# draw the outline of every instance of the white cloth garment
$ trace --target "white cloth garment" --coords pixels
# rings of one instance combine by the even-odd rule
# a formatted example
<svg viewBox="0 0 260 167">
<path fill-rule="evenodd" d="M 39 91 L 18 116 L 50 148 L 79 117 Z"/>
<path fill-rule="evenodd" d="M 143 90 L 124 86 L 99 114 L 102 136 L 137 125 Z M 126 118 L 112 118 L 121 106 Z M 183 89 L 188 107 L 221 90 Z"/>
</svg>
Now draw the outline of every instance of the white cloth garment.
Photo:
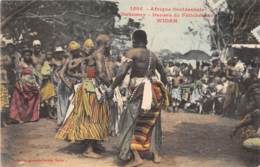
<svg viewBox="0 0 260 167">
<path fill-rule="evenodd" d="M 140 84 L 144 83 L 143 95 L 141 109 L 145 110 L 149 110 L 151 109 L 152 101 L 152 85 L 150 80 L 146 77 L 143 77 L 139 78 L 132 78 L 131 81 L 131 85 L 133 85 L 135 87 L 139 86 Z"/>
<path fill-rule="evenodd" d="M 74 102 L 73 104 L 75 94 L 73 93 L 69 98 L 70 102 L 69 106 L 67 110 L 65 118 L 63 122 L 63 125 L 65 123 L 67 119 L 70 115 L 72 112 L 75 106 L 74 107 Z M 79 88 L 82 83 L 75 85 L 74 88 L 75 92 L 76 92 L 78 88 Z"/>
<path fill-rule="evenodd" d="M 117 103 L 117 113 L 115 121 L 115 131 L 116 135 L 119 135 L 119 123 L 123 110 L 124 105 L 123 98 L 118 87 L 116 87 L 114 93 L 114 95 L 113 100 L 116 105 Z"/>
<path fill-rule="evenodd" d="M 143 82 L 144 82 L 144 85 L 143 96 L 141 108 L 144 110 L 149 110 L 151 109 L 152 99 L 152 86 L 151 81 L 147 78 L 145 78 Z"/>
</svg>

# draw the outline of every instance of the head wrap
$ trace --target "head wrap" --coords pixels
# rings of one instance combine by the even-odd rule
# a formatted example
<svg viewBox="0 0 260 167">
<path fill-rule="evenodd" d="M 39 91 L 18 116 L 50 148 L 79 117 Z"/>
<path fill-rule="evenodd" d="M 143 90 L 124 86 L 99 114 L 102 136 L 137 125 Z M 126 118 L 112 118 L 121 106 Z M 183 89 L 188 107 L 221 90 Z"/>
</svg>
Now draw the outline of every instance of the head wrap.
<svg viewBox="0 0 260 167">
<path fill-rule="evenodd" d="M 61 46 L 57 46 L 59 47 L 56 47 L 54 52 L 64 52 L 63 48 Z"/>
<path fill-rule="evenodd" d="M 220 57 L 212 57 L 211 60 L 211 62 L 213 62 L 221 59 L 218 58 Z"/>
<path fill-rule="evenodd" d="M 90 48 L 94 47 L 94 45 L 93 41 L 89 38 L 90 39 L 86 39 L 83 45 L 85 46 L 83 47 Z"/>
<path fill-rule="evenodd" d="M 33 46 L 37 46 L 42 44 L 41 43 L 40 40 L 34 40 L 33 42 Z"/>
<path fill-rule="evenodd" d="M 69 43 L 68 50 L 71 51 L 75 50 L 80 49 L 80 44 L 75 41 L 72 41 Z"/>
<path fill-rule="evenodd" d="M 4 40 L 3 40 L 6 46 L 9 45 L 14 45 L 14 43 L 13 39 L 6 39 Z"/>
</svg>

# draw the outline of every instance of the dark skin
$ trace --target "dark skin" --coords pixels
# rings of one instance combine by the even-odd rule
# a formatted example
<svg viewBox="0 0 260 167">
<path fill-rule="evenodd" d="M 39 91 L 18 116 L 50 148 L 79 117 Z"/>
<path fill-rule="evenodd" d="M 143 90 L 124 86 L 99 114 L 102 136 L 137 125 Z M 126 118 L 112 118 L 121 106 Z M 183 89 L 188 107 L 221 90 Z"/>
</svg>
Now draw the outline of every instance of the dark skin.
<svg viewBox="0 0 260 167">
<path fill-rule="evenodd" d="M 112 69 L 113 69 L 112 64 L 110 63 L 108 63 L 107 59 L 109 58 L 110 44 L 110 42 L 103 42 L 101 43 L 100 43 L 98 48 L 96 52 L 94 53 L 94 57 L 96 65 L 97 73 L 98 77 L 102 83 L 109 87 L 112 81 L 113 71 L 108 71 Z M 108 72 L 112 74 L 111 76 L 108 76 Z M 107 63 L 107 66 L 105 66 L 105 63 Z"/>
<path fill-rule="evenodd" d="M 95 66 L 97 71 L 98 78 L 101 82 L 107 86 L 109 86 L 112 80 L 112 78 L 107 75 L 107 70 L 111 70 L 111 68 L 113 68 L 112 62 L 111 64 L 108 60 L 110 56 L 109 57 L 110 44 L 105 42 L 100 44 L 95 52 L 91 55 L 90 55 L 83 57 L 73 58 L 68 64 L 68 70 L 69 68 L 68 74 L 81 78 L 84 73 L 84 69 L 81 68 L 82 63 L 86 64 L 84 65 L 87 66 Z M 78 75 L 71 70 L 76 69 L 77 69 L 78 72 L 80 68 L 81 69 L 81 73 L 78 73 Z M 106 61 L 107 67 L 109 69 L 106 69 L 105 64 Z M 112 72 L 112 76 L 114 76 L 113 71 L 112 69 L 111 74 Z"/>
<path fill-rule="evenodd" d="M 31 56 L 32 58 L 32 53 L 28 51 L 27 51 L 23 53 L 23 59 L 25 63 L 29 65 L 33 65 L 32 59 Z"/>
<path fill-rule="evenodd" d="M 95 60 L 93 54 L 95 50 L 95 48 L 93 47 L 91 48 L 84 48 L 82 51 L 83 57 L 81 63 L 83 61 L 87 62 L 87 65 L 90 66 L 94 66 L 95 64 Z"/>
<path fill-rule="evenodd" d="M 63 82 L 69 87 L 71 87 L 70 82 L 69 84 L 65 78 L 65 72 L 66 72 L 69 61 L 68 57 L 67 59 L 64 52 L 58 52 L 60 53 L 56 52 L 58 53 L 54 53 L 54 57 L 52 61 L 52 63 L 51 63 L 54 68 L 53 69 L 54 74 L 60 77 Z"/>
<path fill-rule="evenodd" d="M 33 62 L 31 56 L 32 58 L 32 52 L 30 51 L 24 51 L 23 54 L 22 60 L 19 65 L 20 68 L 22 68 L 20 69 L 29 67 L 33 68 L 34 66 L 33 67 Z M 33 77 L 30 75 L 24 75 L 20 74 L 19 78 L 25 78 L 25 79 Z"/>
<path fill-rule="evenodd" d="M 70 69 L 74 68 L 78 66 L 83 62 L 88 62 L 86 63 L 90 66 L 95 65 L 95 60 L 94 55 L 91 51 L 91 54 L 84 51 L 78 52 L 80 55 L 80 53 L 83 55 L 81 56 L 76 58 L 72 58 L 74 59 L 69 63 L 69 67 Z"/>
<path fill-rule="evenodd" d="M 13 64 L 12 63 L 13 60 L 11 59 L 13 58 L 7 55 L 1 55 L 3 58 L 4 63 L 2 64 L 8 69 L 9 67 L 9 70 L 11 66 L 11 69 Z M 12 70 L 16 71 L 13 69 L 12 69 Z"/>
<path fill-rule="evenodd" d="M 260 110 L 258 109 L 246 115 L 234 129 L 232 132 L 231 137 L 232 139 L 235 136 L 239 129 L 243 128 L 243 127 L 251 125 L 257 130 L 260 126 Z"/>
<path fill-rule="evenodd" d="M 108 93 L 110 97 L 112 93 L 115 88 L 120 85 L 127 74 L 129 69 L 132 69 L 130 76 L 130 78 L 139 77 L 144 77 L 155 76 L 156 69 L 159 73 L 161 77 L 161 81 L 166 85 L 167 85 L 167 79 L 165 71 L 163 66 L 159 59 L 153 53 L 146 49 L 145 44 L 146 46 L 146 43 L 133 43 L 134 48 L 129 50 L 126 54 L 126 58 L 133 60 L 122 64 L 120 72 L 118 73 L 116 78 L 114 82 L 112 83 L 111 87 L 112 91 Z M 131 150 L 133 154 L 135 160 L 131 163 L 126 166 L 138 166 L 143 164 L 144 162 L 137 150 Z M 160 163 L 161 158 L 158 151 L 157 153 L 157 151 L 153 153 L 154 157 L 154 162 L 156 163 Z M 149 61 L 150 63 L 150 68 L 149 65 Z"/>
<path fill-rule="evenodd" d="M 12 55 L 15 51 L 16 50 L 14 45 L 13 44 L 9 44 L 6 46 L 6 50 L 9 55 Z"/>
<path fill-rule="evenodd" d="M 35 47 L 34 45 L 33 55 L 32 53 L 32 58 L 33 64 L 36 69 L 37 70 L 39 71 L 40 70 L 42 65 L 43 65 L 45 57 L 42 53 L 41 55 L 41 47 L 40 45 L 36 45 Z"/>
<path fill-rule="evenodd" d="M 132 60 L 131 62 L 125 63 L 122 66 L 122 72 L 118 74 L 118 75 L 112 85 L 111 88 L 114 89 L 121 84 L 128 71 L 130 68 L 132 69 L 131 74 L 131 78 L 138 77 L 153 76 L 155 75 L 155 71 L 157 70 L 161 76 L 162 83 L 163 82 L 166 86 L 167 82 L 167 79 L 165 71 L 163 66 L 159 59 L 158 59 L 154 53 L 148 51 L 146 48 L 142 47 L 139 47 L 131 49 L 126 53 L 126 58 L 128 58 Z M 151 65 L 149 70 L 147 74 L 147 72 L 149 61 L 149 53 L 151 57 Z"/>
<path fill-rule="evenodd" d="M 5 83 L 4 84 L 8 83 L 7 71 L 5 67 L 7 63 L 7 57 L 3 55 L 2 54 L 0 58 L 0 62 L 1 76 L 1 83 Z"/>
<path fill-rule="evenodd" d="M 78 50 L 80 49 L 71 52 L 72 58 L 68 64 L 68 69 L 67 73 L 71 76 L 78 78 L 82 78 L 84 73 L 81 68 L 82 68 L 82 64 L 83 62 L 87 62 L 88 66 L 95 65 L 95 54 L 97 53 L 92 54 L 93 50 L 90 51 L 92 52 L 88 52 L 88 53 L 82 50 Z"/>
<path fill-rule="evenodd" d="M 15 66 L 19 63 L 20 59 L 19 57 L 14 57 L 18 55 L 14 54 L 16 53 L 16 49 L 15 45 L 11 44 L 8 44 L 5 49 L 7 54 L 7 63 L 6 65 L 12 68 L 16 68 L 13 66 Z"/>
<path fill-rule="evenodd" d="M 82 74 L 83 74 L 81 69 L 82 55 L 81 50 L 77 49 L 78 50 L 71 51 L 72 59 L 68 62 L 66 72 L 67 74 L 73 77 L 80 79 L 82 78 Z"/>
<path fill-rule="evenodd" d="M 240 75 L 236 74 L 238 73 L 233 69 L 235 67 L 239 60 L 237 58 L 233 58 L 232 61 L 231 59 L 229 63 L 228 61 L 228 65 L 226 73 L 227 80 L 228 79 L 232 81 L 239 81 L 240 79 Z"/>
<path fill-rule="evenodd" d="M 95 78 L 101 82 L 101 84 L 105 84 L 107 86 L 109 86 L 112 80 L 107 74 L 109 69 L 110 70 L 114 67 L 112 65 L 108 60 L 110 56 L 109 54 L 110 48 L 110 43 L 108 42 L 100 42 L 97 49 L 92 55 L 82 58 L 81 61 L 83 63 L 87 66 L 96 67 L 97 73 L 97 77 Z M 102 156 L 94 152 L 95 149 L 98 145 L 99 144 L 99 147 L 104 147 L 98 143 L 98 141 L 94 140 L 86 140 L 87 148 L 85 152 L 84 153 L 85 156 L 93 158 L 99 158 Z M 113 73 L 113 71 L 111 71 L 109 72 Z M 84 70 L 86 69 L 81 69 Z M 105 148 L 100 148 L 103 149 Z M 107 65 L 107 69 L 106 67 Z"/>
<path fill-rule="evenodd" d="M 41 45 L 38 45 L 34 46 L 34 54 L 37 55 L 41 52 Z"/>
</svg>

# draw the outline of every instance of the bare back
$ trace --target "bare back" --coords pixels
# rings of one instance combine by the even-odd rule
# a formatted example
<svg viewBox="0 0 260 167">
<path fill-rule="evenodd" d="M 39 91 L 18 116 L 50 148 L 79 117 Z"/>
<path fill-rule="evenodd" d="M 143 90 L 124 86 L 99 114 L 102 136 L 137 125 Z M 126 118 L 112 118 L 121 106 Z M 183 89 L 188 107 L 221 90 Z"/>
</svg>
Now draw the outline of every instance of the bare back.
<svg viewBox="0 0 260 167">
<path fill-rule="evenodd" d="M 130 69 L 131 69 L 131 73 L 130 78 L 138 77 L 136 78 L 156 76 L 155 75 L 155 71 L 157 70 L 159 72 L 161 80 L 166 86 L 167 82 L 167 79 L 165 71 L 163 66 L 159 59 L 157 58 L 155 54 L 145 48 L 134 48 L 129 50 L 126 54 L 126 58 L 132 60 L 130 61 L 126 61 L 126 62 L 122 64 L 120 72 L 118 72 L 117 76 L 111 87 L 113 89 L 117 86 L 121 84 L 124 78 L 127 74 L 129 70 Z"/>
<path fill-rule="evenodd" d="M 148 50 L 144 48 L 135 48 L 130 50 L 129 50 L 126 56 L 128 58 L 132 59 L 133 61 L 131 74 L 131 78 L 136 77 L 140 77 L 151 76 L 155 75 L 155 71 L 158 63 L 158 59 L 155 55 L 155 54 Z M 149 65 L 150 63 L 150 67 L 148 67 Z"/>
</svg>

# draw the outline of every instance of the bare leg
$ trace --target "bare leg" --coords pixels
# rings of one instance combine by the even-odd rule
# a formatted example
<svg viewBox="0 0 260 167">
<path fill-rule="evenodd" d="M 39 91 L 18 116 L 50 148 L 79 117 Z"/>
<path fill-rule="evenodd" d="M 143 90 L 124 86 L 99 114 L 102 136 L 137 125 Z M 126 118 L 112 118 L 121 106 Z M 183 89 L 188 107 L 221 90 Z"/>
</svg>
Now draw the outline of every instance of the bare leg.
<svg viewBox="0 0 260 167">
<path fill-rule="evenodd" d="M 102 141 L 95 141 L 92 146 L 93 146 L 93 148 L 96 152 L 101 153 L 105 152 L 106 150 L 104 146 L 102 145 Z"/>
<path fill-rule="evenodd" d="M 83 152 L 83 156 L 91 158 L 101 158 L 102 156 L 94 152 L 93 146 L 94 142 L 95 141 L 88 140 L 87 142 L 86 140 L 87 147 L 84 153 Z"/>
<path fill-rule="evenodd" d="M 132 150 L 132 151 L 134 157 L 134 161 L 133 161 L 126 165 L 126 167 L 132 167 L 141 166 L 144 162 L 142 158 L 140 156 L 138 152 L 139 151 L 136 151 Z"/>
<path fill-rule="evenodd" d="M 161 161 L 161 157 L 159 153 L 159 151 L 158 153 L 157 151 L 153 153 L 154 158 L 153 161 L 155 163 L 160 163 Z"/>
</svg>

